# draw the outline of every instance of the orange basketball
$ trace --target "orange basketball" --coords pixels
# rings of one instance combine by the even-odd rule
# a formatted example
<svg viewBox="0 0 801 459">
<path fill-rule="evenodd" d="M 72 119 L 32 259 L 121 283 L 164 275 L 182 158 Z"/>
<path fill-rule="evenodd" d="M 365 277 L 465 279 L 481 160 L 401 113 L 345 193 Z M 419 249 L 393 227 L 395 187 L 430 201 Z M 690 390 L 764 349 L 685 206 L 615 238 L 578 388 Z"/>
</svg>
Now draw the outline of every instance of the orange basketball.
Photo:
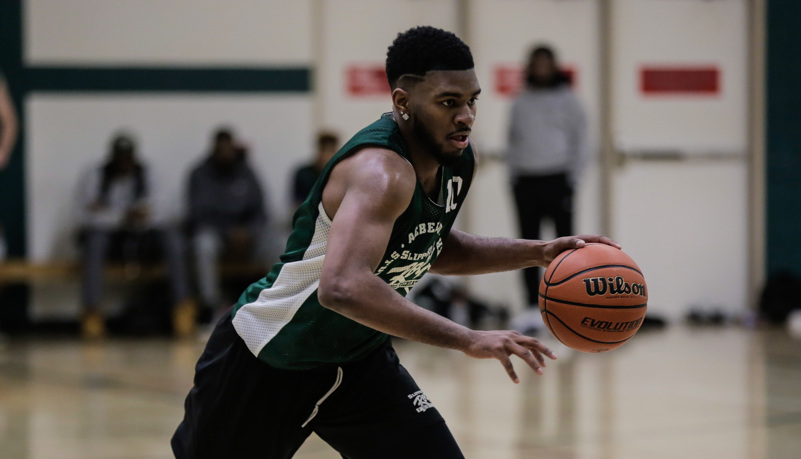
<svg viewBox="0 0 801 459">
<path fill-rule="evenodd" d="M 560 254 L 551 262 L 542 279 L 539 289 L 539 306 L 544 322 L 552 334 L 565 345 L 578 351 L 599 353 L 614 349 L 624 344 L 636 333 L 643 321 L 647 307 L 647 287 L 641 271 L 635 262 L 621 250 L 604 244 L 587 244 L 584 248 L 568 250 Z"/>
</svg>

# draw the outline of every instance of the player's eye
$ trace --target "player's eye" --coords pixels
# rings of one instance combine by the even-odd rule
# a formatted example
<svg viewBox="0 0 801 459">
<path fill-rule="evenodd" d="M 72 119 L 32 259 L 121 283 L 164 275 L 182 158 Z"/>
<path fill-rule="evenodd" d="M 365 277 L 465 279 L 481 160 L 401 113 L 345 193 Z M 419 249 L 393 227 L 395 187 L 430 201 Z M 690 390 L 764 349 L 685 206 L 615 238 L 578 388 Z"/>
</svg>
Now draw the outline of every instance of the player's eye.
<svg viewBox="0 0 801 459">
<path fill-rule="evenodd" d="M 471 106 L 475 105 L 478 100 L 478 98 L 474 98 L 476 97 L 472 98 L 466 103 Z"/>
<path fill-rule="evenodd" d="M 443 106 L 448 107 L 452 107 L 455 105 L 455 101 L 452 99 L 448 99 L 441 102 Z"/>
</svg>

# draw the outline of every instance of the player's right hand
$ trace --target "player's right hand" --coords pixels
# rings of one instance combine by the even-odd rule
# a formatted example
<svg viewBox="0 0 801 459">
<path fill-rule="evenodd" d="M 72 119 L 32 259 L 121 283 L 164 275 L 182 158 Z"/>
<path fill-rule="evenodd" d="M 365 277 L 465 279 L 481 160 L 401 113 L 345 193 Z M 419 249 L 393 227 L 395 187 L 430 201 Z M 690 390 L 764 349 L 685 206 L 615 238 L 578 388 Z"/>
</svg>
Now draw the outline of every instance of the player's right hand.
<svg viewBox="0 0 801 459">
<path fill-rule="evenodd" d="M 514 383 L 520 383 L 511 361 L 511 355 L 516 355 L 522 359 L 538 374 L 542 375 L 545 365 L 545 356 L 554 361 L 558 356 L 536 339 L 526 336 L 514 331 L 477 331 L 473 329 L 469 346 L 463 351 L 469 356 L 475 358 L 494 358 L 499 360 Z"/>
<path fill-rule="evenodd" d="M 589 235 L 578 235 L 558 238 L 551 241 L 547 242 L 543 250 L 543 263 L 541 266 L 546 268 L 554 258 L 564 251 L 583 247 L 588 243 L 599 243 L 608 245 L 620 249 L 621 247 L 617 242 L 605 236 Z"/>
</svg>

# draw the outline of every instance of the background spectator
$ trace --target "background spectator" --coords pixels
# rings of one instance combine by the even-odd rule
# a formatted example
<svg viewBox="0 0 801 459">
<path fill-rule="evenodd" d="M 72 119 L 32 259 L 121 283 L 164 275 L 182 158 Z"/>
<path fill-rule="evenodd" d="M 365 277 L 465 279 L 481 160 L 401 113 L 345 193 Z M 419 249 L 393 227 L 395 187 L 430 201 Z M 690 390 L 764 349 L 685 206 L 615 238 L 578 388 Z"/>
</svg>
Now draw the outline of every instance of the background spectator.
<svg viewBox="0 0 801 459">
<path fill-rule="evenodd" d="M 526 87 L 514 101 L 511 111 L 508 139 L 508 163 L 520 228 L 521 237 L 529 239 L 541 239 L 540 231 L 543 220 L 550 219 L 553 223 L 558 237 L 573 234 L 573 202 L 575 186 L 585 166 L 587 154 L 587 137 L 586 118 L 580 103 L 571 90 L 568 79 L 560 72 L 555 54 L 549 46 L 537 46 L 531 50 L 526 69 Z M 538 310 L 538 286 L 541 275 L 540 268 L 530 268 L 523 271 L 528 298 L 528 310 L 513 320 L 512 326 L 519 331 L 528 332 L 541 327 L 541 317 Z"/>
<path fill-rule="evenodd" d="M 91 169 L 86 177 L 81 181 L 80 208 L 82 212 L 79 239 L 82 255 L 82 300 L 84 307 L 82 331 L 85 338 L 96 338 L 105 335 L 105 321 L 101 311 L 103 268 L 106 258 L 114 258 L 130 263 L 138 263 L 162 255 L 166 256 L 171 282 L 172 301 L 177 304 L 174 310 L 174 324 L 177 333 L 183 335 L 191 333 L 194 322 L 194 308 L 190 302 L 182 239 L 178 231 L 158 219 L 151 204 L 154 193 L 151 179 L 147 169 L 136 157 L 135 145 L 130 135 L 120 134 L 113 137 L 108 160 L 101 165 Z"/>
<path fill-rule="evenodd" d="M 313 162 L 300 167 L 296 170 L 293 182 L 293 200 L 294 208 L 296 208 L 305 200 L 324 167 L 337 151 L 339 147 L 339 139 L 337 135 L 331 132 L 322 131 L 317 135 L 317 150 Z"/>
<path fill-rule="evenodd" d="M 227 305 L 221 295 L 218 264 L 221 257 L 236 263 L 255 263 L 267 265 L 271 262 L 272 242 L 268 230 L 268 216 L 264 200 L 263 187 L 248 163 L 246 150 L 235 143 L 231 130 L 222 127 L 213 135 L 213 144 L 207 157 L 192 170 L 187 191 L 188 209 L 188 223 L 195 260 L 199 297 L 203 307 L 215 310 Z"/>
</svg>

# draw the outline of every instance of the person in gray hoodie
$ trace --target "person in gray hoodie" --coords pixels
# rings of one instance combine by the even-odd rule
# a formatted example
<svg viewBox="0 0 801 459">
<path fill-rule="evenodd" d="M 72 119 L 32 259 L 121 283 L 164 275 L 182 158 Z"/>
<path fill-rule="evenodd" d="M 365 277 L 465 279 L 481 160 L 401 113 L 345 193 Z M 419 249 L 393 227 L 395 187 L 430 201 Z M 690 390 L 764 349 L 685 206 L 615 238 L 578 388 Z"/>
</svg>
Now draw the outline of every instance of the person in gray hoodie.
<svg viewBox="0 0 801 459">
<path fill-rule="evenodd" d="M 587 138 L 586 117 L 581 105 L 571 89 L 567 76 L 560 71 L 554 51 L 549 46 L 536 46 L 530 52 L 526 70 L 526 87 L 515 99 L 511 109 L 508 139 L 507 159 L 522 238 L 539 240 L 542 221 L 549 218 L 553 223 L 558 237 L 573 234 L 573 207 L 574 189 L 586 163 L 587 155 Z M 529 309 L 513 320 L 512 327 L 524 333 L 536 331 L 541 322 L 538 310 L 538 285 L 542 274 L 538 267 L 523 270 Z"/>
<path fill-rule="evenodd" d="M 214 134 L 212 148 L 207 157 L 191 171 L 187 193 L 188 210 L 187 222 L 192 244 L 199 297 L 202 306 L 215 311 L 223 306 L 218 276 L 218 261 L 222 255 L 234 262 L 251 262 L 268 264 L 269 260 L 268 218 L 262 185 L 248 163 L 245 149 L 235 143 L 232 132 L 226 128 L 220 128 Z"/>
</svg>

